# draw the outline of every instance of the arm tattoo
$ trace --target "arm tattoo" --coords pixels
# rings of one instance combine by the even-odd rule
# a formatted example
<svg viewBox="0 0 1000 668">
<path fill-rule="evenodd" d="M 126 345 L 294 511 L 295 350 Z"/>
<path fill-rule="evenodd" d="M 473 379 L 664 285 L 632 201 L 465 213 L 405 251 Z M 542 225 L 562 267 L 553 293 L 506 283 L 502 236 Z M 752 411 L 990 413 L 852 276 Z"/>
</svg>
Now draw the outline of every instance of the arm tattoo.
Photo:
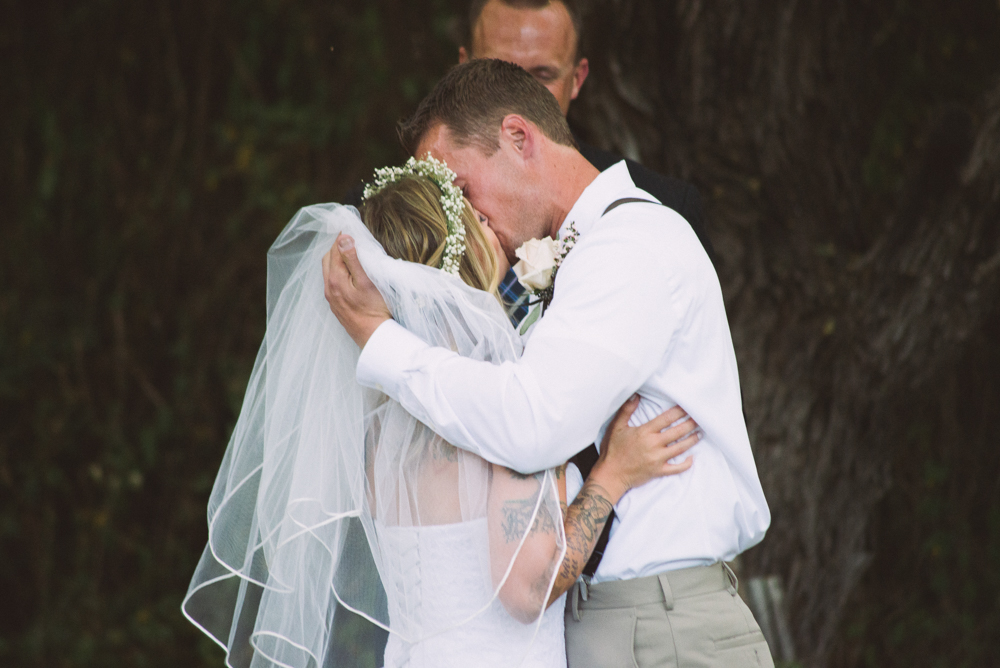
<svg viewBox="0 0 1000 668">
<path fill-rule="evenodd" d="M 528 523 L 531 519 L 537 502 L 536 498 L 528 498 L 505 501 L 501 509 L 503 517 L 502 526 L 505 540 L 509 543 L 520 540 L 528 530 Z M 556 529 L 555 525 L 551 516 L 543 505 L 535 515 L 530 531 L 534 532 L 553 533 Z"/>
<path fill-rule="evenodd" d="M 609 501 L 607 493 L 600 485 L 588 481 L 568 509 L 566 515 L 566 554 L 561 567 L 555 591 L 560 591 L 569 587 L 581 574 L 613 509 L 613 504 Z"/>
<path fill-rule="evenodd" d="M 453 463 L 458 462 L 458 449 L 444 441 L 442 439 L 436 446 L 433 451 L 433 459 L 444 460 Z"/>
</svg>

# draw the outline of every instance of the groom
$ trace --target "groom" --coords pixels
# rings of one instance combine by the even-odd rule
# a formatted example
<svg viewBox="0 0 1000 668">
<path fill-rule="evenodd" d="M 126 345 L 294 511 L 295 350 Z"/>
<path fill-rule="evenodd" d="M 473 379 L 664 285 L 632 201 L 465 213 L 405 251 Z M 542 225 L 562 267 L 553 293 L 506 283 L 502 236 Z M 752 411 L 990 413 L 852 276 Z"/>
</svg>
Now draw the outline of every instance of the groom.
<svg viewBox="0 0 1000 668">
<path fill-rule="evenodd" d="M 456 184 L 488 219 L 509 260 L 526 240 L 576 232 L 579 239 L 556 273 L 552 303 L 535 326 L 519 362 L 498 365 L 461 358 L 447 349 L 430 347 L 393 321 L 376 287 L 366 278 L 349 237 L 341 237 L 324 261 L 327 300 L 339 320 L 362 350 L 357 369 L 358 382 L 385 392 L 450 442 L 517 471 L 532 472 L 560 464 L 599 437 L 618 407 L 635 392 L 644 397 L 633 419 L 642 423 L 679 403 L 705 431 L 690 471 L 636 488 L 619 501 L 611 540 L 589 585 L 578 584 L 567 607 L 567 652 L 571 668 L 627 665 L 652 666 L 772 666 L 771 657 L 756 621 L 736 593 L 736 580 L 723 562 L 761 541 L 770 519 L 757 475 L 742 415 L 735 358 L 718 281 L 712 265 L 687 222 L 634 186 L 624 162 L 600 172 L 578 153 L 555 98 L 519 66 L 496 60 L 474 60 L 454 68 L 433 90 L 400 132 L 406 150 L 443 159 L 457 174 Z"/>
</svg>

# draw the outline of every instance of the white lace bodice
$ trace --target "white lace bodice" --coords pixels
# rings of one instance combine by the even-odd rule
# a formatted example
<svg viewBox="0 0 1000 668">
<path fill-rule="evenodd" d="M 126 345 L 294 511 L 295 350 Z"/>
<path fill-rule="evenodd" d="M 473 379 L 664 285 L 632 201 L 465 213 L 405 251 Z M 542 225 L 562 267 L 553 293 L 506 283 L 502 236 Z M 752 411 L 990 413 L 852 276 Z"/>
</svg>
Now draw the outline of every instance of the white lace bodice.
<svg viewBox="0 0 1000 668">
<path fill-rule="evenodd" d="M 493 597 L 489 560 L 487 519 L 419 527 L 392 527 L 376 524 L 386 559 L 382 576 L 389 600 L 391 632 L 385 652 L 385 668 L 466 668 L 473 666 L 488 668 L 566 668 L 562 598 L 546 610 L 540 623 L 522 624 L 508 615 L 499 600 Z"/>
</svg>

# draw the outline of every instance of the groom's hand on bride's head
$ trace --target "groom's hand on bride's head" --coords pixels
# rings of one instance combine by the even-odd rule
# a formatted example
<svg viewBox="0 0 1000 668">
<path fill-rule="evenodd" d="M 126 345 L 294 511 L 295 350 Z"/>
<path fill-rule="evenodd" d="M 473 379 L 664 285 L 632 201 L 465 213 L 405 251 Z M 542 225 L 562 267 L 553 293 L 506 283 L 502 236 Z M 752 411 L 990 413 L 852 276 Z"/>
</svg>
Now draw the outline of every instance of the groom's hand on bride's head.
<svg viewBox="0 0 1000 668">
<path fill-rule="evenodd" d="M 391 319 L 391 315 L 380 292 L 367 276 L 358 259 L 353 239 L 349 235 L 340 234 L 322 262 L 325 296 L 333 313 L 358 346 L 362 349 L 376 329 L 386 320 Z"/>
</svg>

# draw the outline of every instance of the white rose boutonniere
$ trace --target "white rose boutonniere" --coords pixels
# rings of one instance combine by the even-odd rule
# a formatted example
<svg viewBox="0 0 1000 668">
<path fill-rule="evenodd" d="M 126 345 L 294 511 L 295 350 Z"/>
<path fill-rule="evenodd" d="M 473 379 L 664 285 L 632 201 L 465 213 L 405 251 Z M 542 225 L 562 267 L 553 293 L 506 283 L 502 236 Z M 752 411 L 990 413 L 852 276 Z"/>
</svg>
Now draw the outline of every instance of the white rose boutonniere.
<svg viewBox="0 0 1000 668">
<path fill-rule="evenodd" d="M 573 223 L 569 223 L 565 237 L 558 241 L 548 237 L 541 239 L 530 239 L 514 251 L 519 260 L 512 269 L 527 292 L 536 299 L 528 303 L 534 307 L 523 320 L 520 326 L 520 332 L 523 336 L 531 326 L 542 315 L 554 296 L 554 281 L 560 266 L 577 241 L 578 235 Z"/>
<path fill-rule="evenodd" d="M 518 280 L 528 291 L 535 293 L 548 288 L 552 283 L 553 275 L 560 249 L 560 243 L 549 237 L 541 239 L 530 239 L 514 251 L 519 260 L 513 268 Z"/>
</svg>

